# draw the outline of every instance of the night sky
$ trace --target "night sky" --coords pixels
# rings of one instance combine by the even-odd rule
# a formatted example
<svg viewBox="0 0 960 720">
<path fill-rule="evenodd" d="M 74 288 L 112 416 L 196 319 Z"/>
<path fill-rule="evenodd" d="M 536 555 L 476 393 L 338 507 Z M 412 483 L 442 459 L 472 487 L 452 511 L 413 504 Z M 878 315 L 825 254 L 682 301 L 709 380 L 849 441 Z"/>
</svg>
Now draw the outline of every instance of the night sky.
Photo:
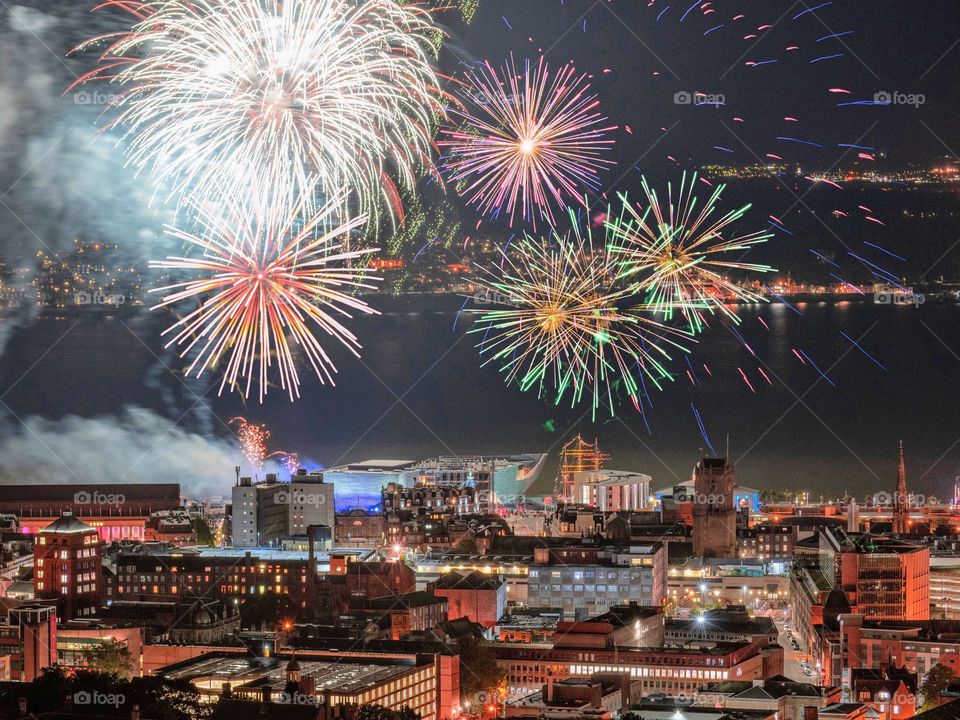
<svg viewBox="0 0 960 720">
<path fill-rule="evenodd" d="M 638 160 L 646 173 L 670 168 L 666 155 L 672 155 L 685 165 L 717 161 L 742 164 L 770 151 L 823 169 L 842 159 L 839 142 L 874 146 L 899 164 L 955 155 L 960 142 L 960 128 L 955 120 L 960 101 L 960 6 L 947 0 L 925 0 L 921 3 L 837 1 L 794 20 L 795 16 L 823 2 L 712 2 L 717 12 L 704 16 L 697 7 L 679 22 L 689 3 L 679 0 L 663 13 L 670 0 L 658 0 L 650 6 L 638 0 L 525 0 L 484 0 L 471 27 L 454 26 L 451 47 L 463 62 L 489 60 L 496 64 L 509 55 L 536 58 L 541 48 L 553 65 L 573 60 L 580 71 L 591 73 L 602 107 L 613 122 L 631 126 L 634 134 L 618 133 L 617 154 L 621 171 Z M 837 102 L 867 99 L 882 91 L 925 95 L 925 103 L 918 109 L 907 106 L 837 108 Z M 727 103 L 724 108 L 677 106 L 672 100 L 679 91 L 723 94 Z M 821 151 L 775 142 L 777 135 L 792 136 L 827 146 Z M 758 39 L 742 39 L 764 23 L 774 25 Z M 745 68 L 744 62 L 773 60 L 775 64 Z M 838 53 L 843 57 L 810 64 L 810 60 Z M 831 87 L 851 90 L 851 95 L 829 94 Z M 713 150 L 715 144 L 735 151 L 731 153 Z M 816 42 L 825 36 L 842 33 L 842 37 Z M 786 116 L 798 118 L 796 123 L 784 123 Z M 703 35 L 723 22 L 725 27 Z M 730 22 L 739 13 L 747 17 Z"/>
</svg>

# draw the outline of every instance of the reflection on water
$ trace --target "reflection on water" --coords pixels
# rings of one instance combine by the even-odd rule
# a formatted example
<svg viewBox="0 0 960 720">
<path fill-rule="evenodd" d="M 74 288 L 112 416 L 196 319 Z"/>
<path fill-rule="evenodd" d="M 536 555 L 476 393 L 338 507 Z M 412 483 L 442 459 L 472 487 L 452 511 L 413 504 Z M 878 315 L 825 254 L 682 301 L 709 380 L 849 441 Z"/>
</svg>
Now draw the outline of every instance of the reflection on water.
<svg viewBox="0 0 960 720">
<path fill-rule="evenodd" d="M 957 389 L 960 372 L 960 308 L 930 305 L 919 309 L 852 303 L 801 305 L 802 318 L 784 306 L 744 307 L 739 332 L 760 359 L 754 358 L 728 329 L 718 326 L 700 340 L 686 361 L 679 359 L 677 380 L 653 396 L 646 423 L 632 408 L 624 408 L 617 419 L 602 417 L 593 424 L 584 409 L 558 408 L 504 386 L 494 367 L 481 368 L 466 317 L 453 334 L 453 312 L 409 312 L 357 319 L 354 326 L 365 347 L 362 363 L 335 351 L 340 372 L 335 389 L 306 377 L 301 401 L 291 405 L 277 387 L 263 406 L 243 403 L 235 396 L 216 397 L 216 377 L 183 378 L 177 354 L 163 348 L 159 335 L 164 319 L 156 316 L 43 318 L 14 334 L 0 367 L 2 399 L 18 417 L 116 416 L 126 407 L 148 408 L 191 431 L 213 439 L 229 435 L 222 420 L 241 414 L 271 426 L 277 446 L 296 450 L 316 466 L 366 458 L 418 458 L 427 455 L 557 451 L 560 443 L 575 431 L 597 439 L 612 458 L 609 466 L 648 472 L 658 488 L 685 478 L 705 446 L 690 405 L 698 409 L 714 447 L 722 451 L 728 440 L 743 483 L 763 488 L 806 487 L 817 493 L 834 494 L 844 487 L 858 494 L 895 483 L 897 440 L 906 443 L 911 486 L 921 493 L 946 496 L 960 465 L 960 406 Z M 886 372 L 855 349 L 840 331 L 857 340 L 884 364 Z M 154 462 L 130 475 L 151 480 L 160 469 Z M 225 486 L 232 480 L 232 465 L 222 469 Z M 836 386 L 820 378 L 814 363 Z M 757 394 L 741 378 L 743 370 Z"/>
</svg>

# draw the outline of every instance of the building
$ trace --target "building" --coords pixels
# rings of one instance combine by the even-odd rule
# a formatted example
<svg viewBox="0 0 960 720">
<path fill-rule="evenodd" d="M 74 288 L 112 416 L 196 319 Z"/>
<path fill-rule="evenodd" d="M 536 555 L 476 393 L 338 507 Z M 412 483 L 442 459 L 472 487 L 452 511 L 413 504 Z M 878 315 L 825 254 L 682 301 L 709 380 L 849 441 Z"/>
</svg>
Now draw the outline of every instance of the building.
<svg viewBox="0 0 960 720">
<path fill-rule="evenodd" d="M 465 618 L 491 629 L 507 611 L 507 586 L 505 580 L 499 576 L 473 571 L 466 574 L 451 571 L 439 577 L 432 586 L 432 591 L 437 597 L 446 599 L 448 603 L 448 614 L 451 619 Z"/>
<path fill-rule="evenodd" d="M 929 548 L 884 536 L 861 533 L 849 533 L 839 527 L 822 527 L 818 534 L 818 552 L 813 556 L 798 556 L 791 573 L 790 590 L 791 610 L 800 642 L 816 654 L 820 640 L 815 629 L 843 614 L 859 614 L 870 620 L 925 620 L 930 617 L 931 577 Z"/>
<path fill-rule="evenodd" d="M 535 643 L 550 643 L 556 635 L 557 626 L 563 615 L 562 611 L 550 609 L 549 610 L 516 608 L 500 619 L 496 626 L 494 635 L 496 639 L 502 642 Z"/>
<path fill-rule="evenodd" d="M 503 717 L 535 717 L 550 720 L 581 720 L 586 717 L 595 720 L 610 720 L 629 710 L 635 701 L 641 699 L 640 684 L 625 673 L 596 673 L 587 678 L 570 678 L 557 682 L 550 678 L 544 686 L 538 691 L 507 702 L 503 710 Z"/>
<path fill-rule="evenodd" d="M 335 514 L 335 522 L 334 545 L 356 548 L 361 547 L 378 547 L 384 542 L 384 519 L 382 513 L 375 513 L 359 508 Z"/>
<path fill-rule="evenodd" d="M 58 616 L 61 622 L 71 620 L 76 617 L 94 615 L 101 604 L 103 592 L 101 541 L 97 530 L 70 514 L 65 514 L 39 531 L 34 547 L 34 595 L 37 600 L 55 600 L 59 609 Z"/>
<path fill-rule="evenodd" d="M 775 713 L 778 720 L 808 720 L 808 708 L 820 709 L 839 703 L 842 699 L 840 687 L 824 686 L 793 681 L 781 675 L 761 681 L 731 680 L 711 685 L 700 692 L 696 699 L 697 705 L 731 710 L 764 711 Z"/>
<path fill-rule="evenodd" d="M 631 603 L 647 606 L 659 606 L 666 595 L 666 552 L 663 543 L 655 542 L 650 544 L 621 547 L 578 546 L 560 547 L 537 547 L 534 551 L 534 560 L 528 570 L 527 605 L 531 607 L 563 609 L 565 615 L 579 620 L 603 613 L 616 605 L 627 605 Z"/>
<path fill-rule="evenodd" d="M 460 715 L 459 684 L 459 662 L 457 656 L 426 653 L 298 650 L 295 658 L 289 655 L 260 658 L 243 653 L 212 652 L 161 668 L 156 674 L 168 680 L 190 682 L 202 696 L 212 699 L 225 695 L 238 699 L 272 703 L 323 706 L 334 709 L 344 705 L 378 705 L 394 711 L 408 706 L 424 720 L 452 720 Z M 297 700 L 290 699 L 291 681 L 296 687 Z"/>
<path fill-rule="evenodd" d="M 391 484 L 399 487 L 412 488 L 419 485 L 425 487 L 473 488 L 477 493 L 481 513 L 488 512 L 498 505 L 514 507 L 522 504 L 527 489 L 535 482 L 543 468 L 546 456 L 540 453 L 498 456 L 443 456 L 418 462 L 407 460 L 370 460 L 326 469 L 323 474 L 326 480 L 336 486 L 341 497 L 346 499 L 355 507 L 379 510 L 381 490 Z"/>
<path fill-rule="evenodd" d="M 206 598 L 177 601 L 171 600 L 167 601 L 155 600 L 140 601 L 119 599 L 99 609 L 96 621 L 106 625 L 142 627 L 146 642 L 168 642 L 190 645 L 204 645 L 224 642 L 231 638 L 240 628 L 239 606 L 232 602 Z"/>
<path fill-rule="evenodd" d="M 798 538 L 798 530 L 797 525 L 765 523 L 738 531 L 739 556 L 743 558 L 774 559 L 792 560 L 795 545 Z"/>
<path fill-rule="evenodd" d="M 568 639 L 562 647 L 498 643 L 493 646 L 499 664 L 507 673 L 507 684 L 512 695 L 539 689 L 552 678 L 555 683 L 570 678 L 587 678 L 596 673 L 625 673 L 640 681 L 643 695 L 658 694 L 691 696 L 704 687 L 723 680 L 744 680 L 763 679 L 763 659 L 759 648 L 754 643 L 703 643 L 700 647 L 682 648 L 655 647 L 635 648 L 597 646 L 596 637 L 589 633 L 589 642 L 583 647 L 573 647 Z"/>
<path fill-rule="evenodd" d="M 572 473 L 571 491 L 572 502 L 598 509 L 603 512 L 613 512 L 642 510 L 647 508 L 650 495 L 651 476 L 639 473 L 603 469 L 595 470 L 576 471 Z"/>
<path fill-rule="evenodd" d="M 8 640 L 13 640 L 15 649 L 14 666 L 10 668 L 11 676 L 27 683 L 38 677 L 44 668 L 57 664 L 57 616 L 55 607 L 39 603 L 29 603 L 10 610 L 7 626 L 0 626 L 0 632 L 6 645 Z"/>
<path fill-rule="evenodd" d="M 559 621 L 557 625 L 557 633 L 553 642 L 554 648 L 651 648 L 663 646 L 665 641 L 664 627 L 665 621 L 662 610 L 658 607 L 645 607 L 637 605 L 627 605 L 612 607 L 608 612 L 584 621 L 567 622 Z"/>
<path fill-rule="evenodd" d="M 294 606 L 303 609 L 315 606 L 322 599 L 318 590 L 326 588 L 326 583 L 313 582 L 332 573 L 347 574 L 347 567 L 372 555 L 370 551 L 358 550 L 316 554 L 313 559 L 314 577 L 310 577 L 311 552 L 272 549 L 214 548 L 192 549 L 145 545 L 119 551 L 116 558 L 116 599 L 139 600 L 174 600 L 198 597 L 237 598 L 270 592 L 289 596 Z"/>
<path fill-rule="evenodd" d="M 849 534 L 840 529 L 827 528 L 820 532 L 819 568 L 830 586 L 843 590 L 852 610 L 870 619 L 905 620 L 921 620 L 929 618 L 930 586 L 930 553 L 928 548 L 885 537 L 865 534 Z"/>
<path fill-rule="evenodd" d="M 19 519 L 21 533 L 35 534 L 62 515 L 68 513 L 81 519 L 96 530 L 104 542 L 119 540 L 144 541 L 148 521 L 154 513 L 179 510 L 181 504 L 180 485 L 174 483 L 99 484 L 67 484 L 59 485 L 33 484 L 0 486 L 0 515 L 10 514 Z"/>
<path fill-rule="evenodd" d="M 664 632 L 665 643 L 673 645 L 680 645 L 694 643 L 704 640 L 716 642 L 756 641 L 762 646 L 777 646 L 779 631 L 771 618 L 763 616 L 751 616 L 744 607 L 731 607 L 729 608 L 708 610 L 692 619 L 673 619 L 666 621 Z"/>
<path fill-rule="evenodd" d="M 258 547 L 279 545 L 283 538 L 306 535 L 310 526 L 322 526 L 335 528 L 334 485 L 324 482 L 324 475 L 318 472 L 310 473 L 301 469 L 287 483 L 279 482 L 276 475 L 268 474 L 264 482 L 254 484 L 249 477 L 241 478 L 232 490 L 232 543 L 234 547 Z"/>
<path fill-rule="evenodd" d="M 736 533 L 737 512 L 735 502 L 736 479 L 733 465 L 725 458 L 703 458 L 694 469 L 693 526 L 694 555 L 705 557 L 737 557 Z"/>
<path fill-rule="evenodd" d="M 390 616 L 390 639 L 400 640 L 410 633 L 427 631 L 439 626 L 448 619 L 448 602 L 442 597 L 424 591 L 414 591 L 395 596 L 368 599 L 367 605 L 371 610 Z"/>
<path fill-rule="evenodd" d="M 454 571 L 464 574 L 474 571 L 496 575 L 505 579 L 508 602 L 512 604 L 528 604 L 528 580 L 529 566 L 533 560 L 533 554 L 515 553 L 466 554 L 453 551 L 432 551 L 416 558 L 416 589 L 425 590 L 442 575 Z"/>
<path fill-rule="evenodd" d="M 329 580 L 335 600 L 339 606 L 346 607 L 359 598 L 375 598 L 399 596 L 412 592 L 416 589 L 416 577 L 414 571 L 400 559 L 391 561 L 373 561 L 332 563 Z"/>
</svg>

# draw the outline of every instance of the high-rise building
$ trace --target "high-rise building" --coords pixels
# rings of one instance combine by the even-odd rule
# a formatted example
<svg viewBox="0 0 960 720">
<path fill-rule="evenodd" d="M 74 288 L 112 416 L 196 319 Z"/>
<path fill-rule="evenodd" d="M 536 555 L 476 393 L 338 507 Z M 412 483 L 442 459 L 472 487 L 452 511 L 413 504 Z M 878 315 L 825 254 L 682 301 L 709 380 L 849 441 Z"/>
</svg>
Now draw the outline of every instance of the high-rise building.
<svg viewBox="0 0 960 720">
<path fill-rule="evenodd" d="M 907 489 L 905 467 L 903 443 L 901 439 L 899 446 L 899 455 L 898 476 L 896 488 L 893 500 L 892 532 L 895 534 L 904 534 L 908 532 L 909 524 L 909 509 L 910 503 Z"/>
<path fill-rule="evenodd" d="M 58 616 L 64 621 L 96 613 L 102 598 L 102 574 L 101 543 L 96 529 L 70 514 L 66 513 L 58 519 L 40 531 L 34 546 L 34 579 L 35 597 L 39 600 L 56 600 L 58 604 Z"/>
<path fill-rule="evenodd" d="M 733 465 L 725 458 L 703 458 L 694 469 L 693 526 L 694 555 L 704 557 L 737 557 L 735 492 L 736 478 Z"/>
<path fill-rule="evenodd" d="M 307 473 L 304 469 L 291 476 L 290 482 L 279 482 L 276 475 L 268 474 L 264 482 L 253 483 L 250 478 L 241 478 L 232 490 L 232 545 L 236 547 L 264 547 L 278 544 L 282 538 L 306 535 L 308 527 L 323 525 L 333 529 L 335 525 L 334 484 L 324 482 L 322 473 Z"/>
</svg>

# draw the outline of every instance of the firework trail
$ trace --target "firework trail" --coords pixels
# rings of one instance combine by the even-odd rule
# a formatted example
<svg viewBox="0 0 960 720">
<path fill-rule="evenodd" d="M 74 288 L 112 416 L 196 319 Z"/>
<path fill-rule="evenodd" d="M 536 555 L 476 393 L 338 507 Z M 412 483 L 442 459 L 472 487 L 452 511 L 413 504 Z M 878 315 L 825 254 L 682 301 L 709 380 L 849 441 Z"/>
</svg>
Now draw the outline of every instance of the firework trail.
<svg viewBox="0 0 960 720">
<path fill-rule="evenodd" d="M 535 388 L 539 397 L 550 396 L 557 405 L 569 396 L 570 405 L 576 405 L 586 397 L 591 402 L 594 415 L 601 404 L 607 404 L 614 415 L 616 385 L 639 410 L 643 374 L 659 387 L 664 380 L 673 379 L 666 367 L 671 358 L 668 348 L 684 350 L 680 342 L 689 335 L 654 321 L 645 305 L 629 307 L 629 290 L 611 288 L 612 270 L 610 258 L 603 245 L 595 248 L 591 232 L 582 233 L 571 210 L 575 230 L 566 236 L 553 232 L 544 241 L 528 236 L 513 244 L 511 254 L 504 253 L 503 268 L 495 267 L 478 281 L 484 295 L 503 307 L 471 310 L 478 315 L 478 325 L 470 332 L 483 333 L 479 347 L 487 362 L 498 365 L 508 384 L 517 383 L 523 392 Z"/>
<path fill-rule="evenodd" d="M 611 253 L 617 258 L 618 278 L 629 283 L 634 293 L 643 294 L 657 313 L 669 319 L 676 309 L 686 318 L 692 331 L 699 332 L 705 325 L 700 311 L 714 312 L 718 310 L 736 322 L 739 317 L 727 306 L 726 301 L 761 301 L 764 297 L 728 279 L 723 273 L 731 271 L 773 272 L 772 268 L 766 265 L 742 262 L 741 258 L 749 249 L 773 237 L 771 233 L 755 232 L 724 238 L 724 231 L 743 218 L 751 206 L 747 205 L 720 215 L 717 206 L 726 185 L 718 185 L 702 206 L 694 192 L 697 174 L 688 181 L 684 172 L 678 188 L 669 182 L 665 203 L 643 177 L 642 184 L 647 203 L 642 213 L 625 195 L 620 195 L 622 210 L 620 216 L 607 222 L 612 244 Z"/>
<path fill-rule="evenodd" d="M 89 40 L 77 49 L 99 48 L 99 66 L 73 85 L 105 80 L 120 90 L 105 129 L 120 128 L 131 164 L 149 173 L 161 191 L 183 208 L 186 197 L 192 206 L 219 205 L 223 198 L 247 197 L 253 211 L 266 215 L 276 207 L 288 215 L 301 198 L 307 198 L 308 212 L 341 187 L 351 188 L 350 205 L 375 225 L 385 202 L 395 216 L 401 215 L 396 186 L 410 190 L 423 170 L 432 171 L 430 153 L 435 122 L 442 109 L 430 44 L 437 31 L 428 12 L 417 4 L 399 5 L 393 0 L 166 0 L 159 4 L 129 0 L 106 0 L 101 7 L 121 8 L 136 18 L 131 30 Z"/>
<path fill-rule="evenodd" d="M 340 198 L 333 198 L 322 211 L 306 222 L 282 217 L 265 222 L 248 216 L 246 209 L 232 203 L 225 219 L 216 214 L 207 218 L 203 234 L 195 235 L 170 227 L 167 232 L 199 251 L 197 257 L 174 257 L 150 263 L 157 269 L 192 273 L 194 278 L 151 290 L 164 295 L 156 307 L 168 307 L 191 301 L 200 303 L 162 334 L 173 336 L 166 345 L 182 347 L 181 357 L 193 356 L 185 374 L 199 376 L 225 362 L 219 393 L 228 385 L 237 387 L 247 397 L 255 379 L 261 403 L 270 385 L 272 367 L 292 401 L 299 396 L 300 377 L 294 357 L 298 347 L 322 382 L 334 383 L 335 365 L 313 331 L 320 330 L 359 357 L 360 342 L 342 321 L 351 317 L 350 311 L 376 313 L 353 292 L 361 288 L 374 288 L 365 269 L 345 265 L 377 250 L 373 249 L 344 252 L 341 248 L 346 236 L 365 222 L 361 217 L 330 230 L 321 230 L 339 207 Z"/>
<path fill-rule="evenodd" d="M 280 450 L 268 453 L 267 448 L 267 443 L 271 436 L 271 432 L 265 424 L 258 424 L 252 423 L 242 416 L 237 416 L 228 421 L 228 425 L 235 428 L 242 452 L 250 465 L 256 470 L 260 471 L 267 460 L 275 458 L 291 473 L 297 470 L 299 463 L 299 454 Z"/>
<path fill-rule="evenodd" d="M 584 189 L 597 189 L 599 171 L 615 163 L 602 157 L 614 141 L 607 136 L 616 126 L 605 126 L 606 118 L 599 112 L 597 96 L 590 94 L 586 75 L 579 75 L 569 63 L 552 76 L 543 57 L 534 66 L 528 59 L 519 73 L 512 58 L 500 69 L 484 62 L 475 73 L 468 75 L 463 94 L 467 110 L 450 112 L 461 120 L 460 127 L 443 129 L 438 145 L 447 152 L 442 164 L 451 182 L 461 186 L 461 194 L 484 215 L 508 214 L 511 226 L 518 211 L 535 228 L 540 217 L 554 225 L 554 209 L 572 201 L 582 203 Z"/>
</svg>

